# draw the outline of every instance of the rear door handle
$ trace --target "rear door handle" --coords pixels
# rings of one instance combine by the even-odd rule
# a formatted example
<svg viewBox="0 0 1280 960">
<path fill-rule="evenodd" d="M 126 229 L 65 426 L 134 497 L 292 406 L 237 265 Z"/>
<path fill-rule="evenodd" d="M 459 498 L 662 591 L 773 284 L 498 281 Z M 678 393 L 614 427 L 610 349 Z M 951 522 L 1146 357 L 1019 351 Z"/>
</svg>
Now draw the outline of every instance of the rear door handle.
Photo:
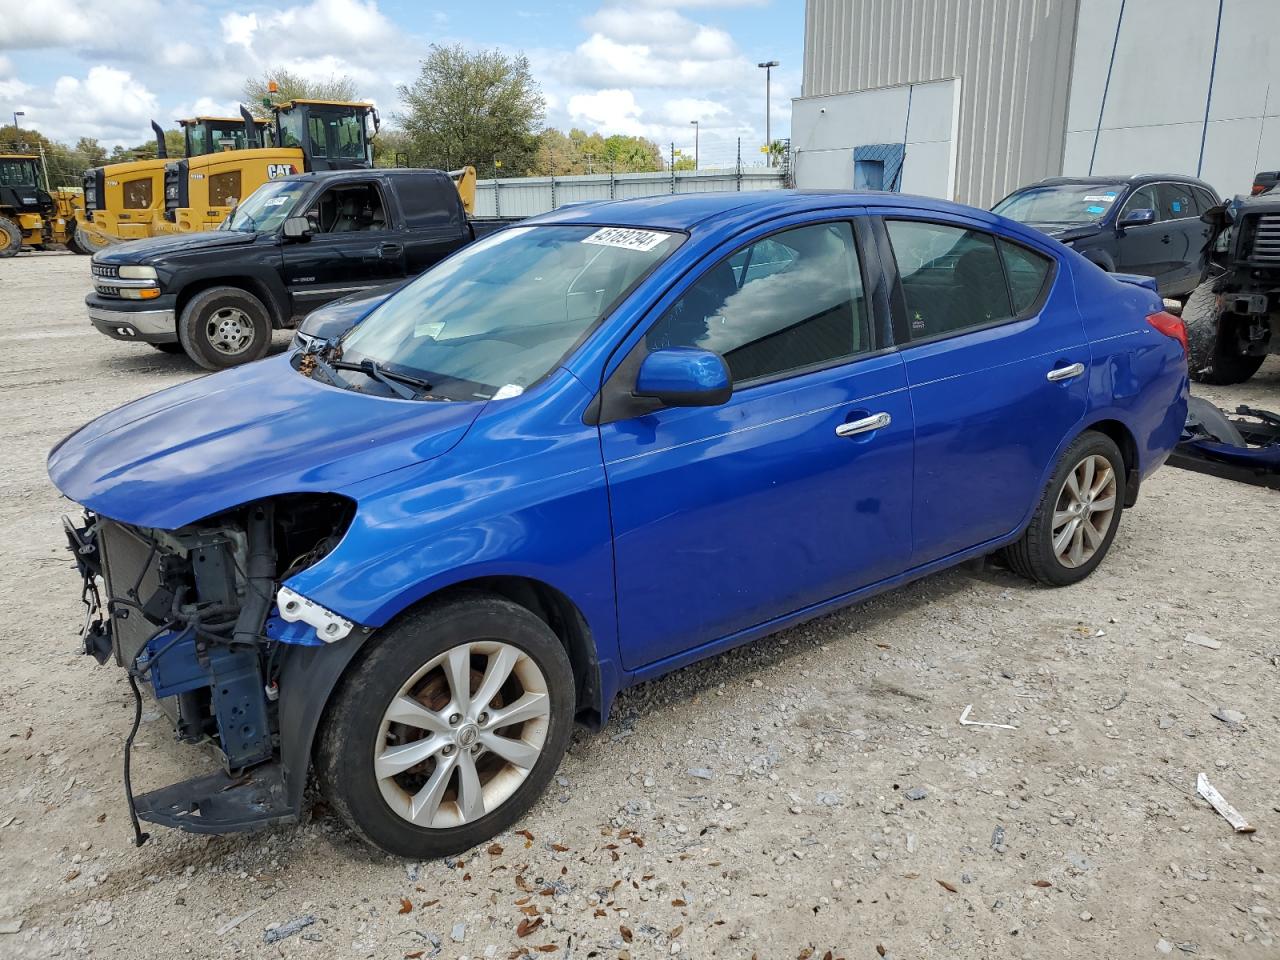
<svg viewBox="0 0 1280 960">
<path fill-rule="evenodd" d="M 1047 381 L 1056 382 L 1071 379 L 1080 375 L 1084 372 L 1085 368 L 1084 364 L 1078 362 L 1066 366 L 1052 369 L 1046 375 Z"/>
<path fill-rule="evenodd" d="M 889 425 L 892 421 L 891 415 L 885 411 L 861 419 L 840 424 L 835 428 L 835 432 L 838 437 L 848 437 L 880 429 Z"/>
</svg>

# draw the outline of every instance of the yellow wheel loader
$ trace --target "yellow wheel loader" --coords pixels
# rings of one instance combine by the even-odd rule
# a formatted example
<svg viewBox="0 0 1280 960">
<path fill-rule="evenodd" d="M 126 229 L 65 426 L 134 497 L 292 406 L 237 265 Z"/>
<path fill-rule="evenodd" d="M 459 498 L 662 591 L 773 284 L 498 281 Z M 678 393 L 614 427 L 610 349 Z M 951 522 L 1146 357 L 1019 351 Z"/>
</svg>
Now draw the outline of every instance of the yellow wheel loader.
<svg viewBox="0 0 1280 960">
<path fill-rule="evenodd" d="M 153 121 L 157 147 L 157 158 L 106 165 L 87 171 L 84 176 L 84 191 L 87 216 L 79 225 L 76 242 L 92 251 L 115 242 L 153 236 L 163 221 L 166 166 L 170 163 L 162 129 Z M 243 119 L 201 116 L 178 121 L 183 130 L 186 157 L 221 156 L 233 151 L 257 148 L 263 142 L 269 123 L 265 120 L 246 123 Z"/>
<path fill-rule="evenodd" d="M 380 124 L 376 110 L 369 103 L 299 99 L 273 105 L 274 121 L 272 135 L 262 140 L 261 146 L 228 153 L 211 153 L 169 163 L 165 171 L 163 223 L 156 224 L 158 232 L 187 232 L 216 229 L 236 204 L 266 182 L 292 174 L 310 171 L 369 168 L 373 165 L 370 141 Z M 241 107 L 246 140 L 250 124 L 261 124 Z"/>
<path fill-rule="evenodd" d="M 51 191 L 41 186 L 38 172 L 40 157 L 28 154 L 0 154 L 0 258 L 15 256 L 24 245 L 41 250 L 51 245 L 64 246 L 78 253 L 87 253 L 76 242 L 74 234 L 78 212 L 84 209 L 79 191 L 63 188 Z"/>
</svg>

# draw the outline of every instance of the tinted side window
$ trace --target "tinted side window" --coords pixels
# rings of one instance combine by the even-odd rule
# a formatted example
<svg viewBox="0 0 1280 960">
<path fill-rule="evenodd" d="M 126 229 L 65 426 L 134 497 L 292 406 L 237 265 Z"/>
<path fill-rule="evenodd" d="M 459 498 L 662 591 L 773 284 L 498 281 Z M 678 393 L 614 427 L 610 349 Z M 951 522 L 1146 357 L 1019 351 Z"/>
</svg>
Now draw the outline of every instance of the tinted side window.
<svg viewBox="0 0 1280 960">
<path fill-rule="evenodd" d="M 1207 190 L 1201 187 L 1192 187 L 1193 196 L 1198 200 L 1198 212 L 1203 213 L 1218 205 L 1219 201 Z"/>
<path fill-rule="evenodd" d="M 453 223 L 460 228 L 460 204 L 457 199 L 456 189 L 442 177 L 413 174 L 393 174 L 393 184 L 408 228 L 433 227 L 443 227 Z"/>
<path fill-rule="evenodd" d="M 1015 314 L 1020 315 L 1032 308 L 1040 298 L 1051 275 L 1053 263 L 1052 258 L 1015 243 L 1000 239 L 999 246 L 1007 275 Z"/>
<path fill-rule="evenodd" d="M 897 264 L 907 310 L 912 340 L 932 337 L 1011 318 L 1013 310 L 994 238 L 988 234 L 958 227 L 915 221 L 887 220 L 886 224 Z"/>
<path fill-rule="evenodd" d="M 673 346 L 694 346 L 723 355 L 736 384 L 849 357 L 870 350 L 867 309 L 851 224 L 843 222 L 808 226 L 776 234 L 745 247 L 707 270 L 649 330 L 646 343 L 650 350 Z"/>
<path fill-rule="evenodd" d="M 1133 211 L 1141 209 L 1151 209 L 1155 211 L 1157 220 L 1163 219 L 1160 204 L 1158 200 L 1155 185 L 1147 185 L 1134 192 L 1125 203 L 1121 216 Z"/>
<path fill-rule="evenodd" d="M 1162 183 L 1157 186 L 1157 195 L 1160 202 L 1160 219 L 1165 220 L 1174 220 L 1197 216 L 1195 203 L 1192 197 L 1190 187 L 1184 184 Z"/>
</svg>

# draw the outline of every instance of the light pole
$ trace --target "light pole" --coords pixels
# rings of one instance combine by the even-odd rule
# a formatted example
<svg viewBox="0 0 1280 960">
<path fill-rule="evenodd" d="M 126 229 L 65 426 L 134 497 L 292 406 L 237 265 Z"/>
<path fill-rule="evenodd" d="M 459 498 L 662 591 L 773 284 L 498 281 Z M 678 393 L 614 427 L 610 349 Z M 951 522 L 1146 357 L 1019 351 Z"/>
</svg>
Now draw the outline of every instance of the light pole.
<svg viewBox="0 0 1280 960">
<path fill-rule="evenodd" d="M 699 167 L 699 136 L 700 128 L 698 120 L 691 120 L 690 122 L 695 128 L 695 165 L 694 170 L 697 171 Z"/>
<path fill-rule="evenodd" d="M 15 111 L 13 114 L 14 121 L 14 125 L 15 129 L 20 129 L 18 118 L 26 115 L 24 111 Z"/>
<path fill-rule="evenodd" d="M 773 162 L 771 132 L 771 69 L 779 65 L 779 61 L 775 60 L 758 63 L 758 67 L 764 69 L 766 73 L 766 147 L 767 165 L 772 168 Z"/>
</svg>

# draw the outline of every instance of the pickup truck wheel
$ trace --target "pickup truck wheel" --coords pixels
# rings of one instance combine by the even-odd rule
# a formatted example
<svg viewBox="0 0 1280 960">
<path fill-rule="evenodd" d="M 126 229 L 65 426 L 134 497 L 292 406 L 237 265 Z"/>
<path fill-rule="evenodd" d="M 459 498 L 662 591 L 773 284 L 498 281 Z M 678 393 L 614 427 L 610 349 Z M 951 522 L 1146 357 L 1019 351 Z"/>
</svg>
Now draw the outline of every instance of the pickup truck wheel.
<svg viewBox="0 0 1280 960">
<path fill-rule="evenodd" d="M 14 222 L 6 217 L 0 217 L 0 258 L 14 257 L 20 250 L 22 246 L 22 235 L 20 227 Z"/>
<path fill-rule="evenodd" d="M 1207 384 L 1224 385 L 1245 382 L 1255 374 L 1265 360 L 1265 356 L 1239 353 L 1235 318 L 1222 315 L 1212 281 L 1207 281 L 1196 288 L 1188 298 L 1181 314 L 1188 335 L 1188 367 L 1190 378 Z"/>
<path fill-rule="evenodd" d="M 373 638 L 343 680 L 330 705 L 317 747 L 316 770 L 319 784 L 335 810 L 364 841 L 395 856 L 422 859 L 458 854 L 506 829 L 534 803 L 557 768 L 569 742 L 575 705 L 573 672 L 563 645 L 547 625 L 527 609 L 500 597 L 474 596 L 433 605 L 408 615 Z"/>
<path fill-rule="evenodd" d="M 185 305 L 178 323 L 179 338 L 183 349 L 199 366 L 209 370 L 221 370 L 263 358 L 270 349 L 272 326 L 267 309 L 257 297 L 243 289 L 227 286 L 218 286 L 199 292 Z"/>
<path fill-rule="evenodd" d="M 1027 529 L 1020 540 L 1005 550 L 1005 559 L 1014 572 L 1039 583 L 1056 586 L 1065 586 L 1081 581 L 1093 571 L 1106 555 L 1117 531 L 1124 501 L 1126 475 L 1122 456 L 1114 441 L 1101 433 L 1086 431 L 1067 448 L 1048 484 Z"/>
</svg>

